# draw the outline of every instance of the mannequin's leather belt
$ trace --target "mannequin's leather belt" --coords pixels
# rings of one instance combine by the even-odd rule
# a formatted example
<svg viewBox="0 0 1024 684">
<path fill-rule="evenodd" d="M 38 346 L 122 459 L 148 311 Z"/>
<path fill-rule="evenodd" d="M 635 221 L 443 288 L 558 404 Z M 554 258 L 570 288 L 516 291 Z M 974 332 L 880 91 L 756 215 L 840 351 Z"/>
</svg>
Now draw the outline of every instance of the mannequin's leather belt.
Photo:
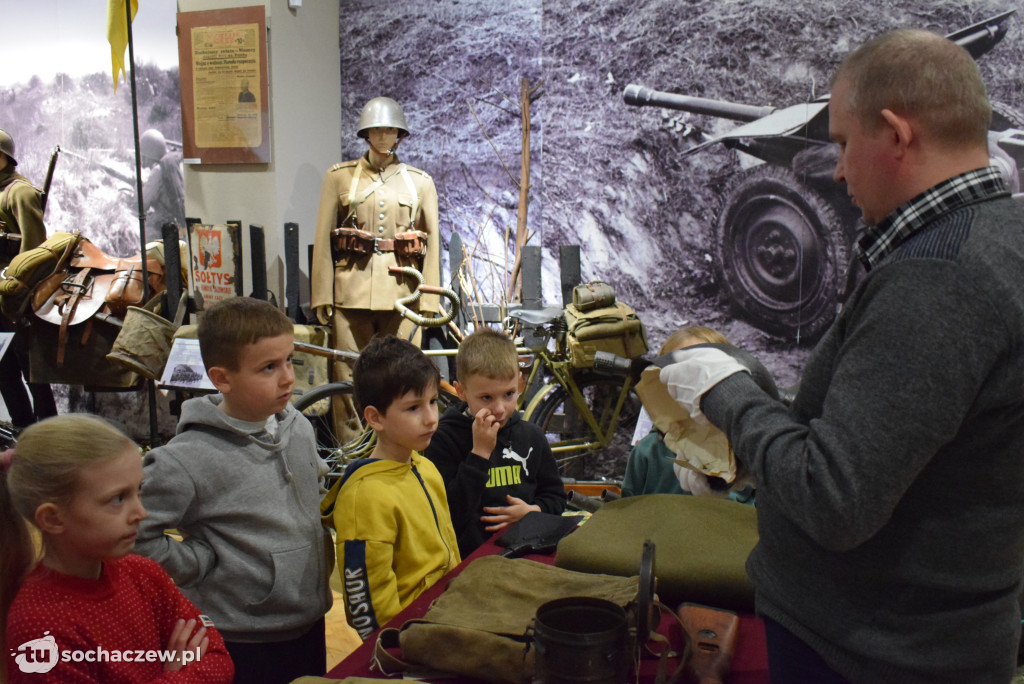
<svg viewBox="0 0 1024 684">
<path fill-rule="evenodd" d="M 339 227 L 331 231 L 331 244 L 333 256 L 337 259 L 343 256 L 360 255 L 365 255 L 373 253 L 394 252 L 398 255 L 406 257 L 423 256 L 426 252 L 428 234 L 417 230 L 396 233 L 394 239 L 376 238 L 368 231 L 346 227 Z"/>
</svg>

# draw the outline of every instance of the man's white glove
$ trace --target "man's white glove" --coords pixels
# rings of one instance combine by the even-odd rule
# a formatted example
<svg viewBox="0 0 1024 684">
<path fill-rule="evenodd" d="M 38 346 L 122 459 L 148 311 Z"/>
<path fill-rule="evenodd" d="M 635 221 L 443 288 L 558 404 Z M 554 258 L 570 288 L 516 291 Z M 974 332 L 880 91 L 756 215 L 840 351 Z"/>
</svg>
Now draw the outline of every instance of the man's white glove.
<svg viewBox="0 0 1024 684">
<path fill-rule="evenodd" d="M 700 423 L 707 423 L 700 410 L 700 403 L 703 395 L 722 380 L 738 372 L 750 372 L 748 368 L 724 351 L 712 347 L 698 346 L 685 348 L 672 352 L 672 363 L 662 368 L 659 374 L 659 379 L 666 387 L 671 397 L 685 409 L 694 420 Z"/>
<path fill-rule="evenodd" d="M 708 477 L 689 468 L 673 463 L 673 469 L 682 490 L 696 496 L 707 495 L 715 493 L 711 488 Z"/>
<path fill-rule="evenodd" d="M 746 469 L 741 467 L 735 480 L 725 488 L 712 488 L 710 477 L 673 462 L 673 470 L 682 490 L 696 496 L 714 496 L 720 498 L 729 498 L 732 492 L 740 492 L 749 488 L 756 488 L 756 482 Z"/>
</svg>

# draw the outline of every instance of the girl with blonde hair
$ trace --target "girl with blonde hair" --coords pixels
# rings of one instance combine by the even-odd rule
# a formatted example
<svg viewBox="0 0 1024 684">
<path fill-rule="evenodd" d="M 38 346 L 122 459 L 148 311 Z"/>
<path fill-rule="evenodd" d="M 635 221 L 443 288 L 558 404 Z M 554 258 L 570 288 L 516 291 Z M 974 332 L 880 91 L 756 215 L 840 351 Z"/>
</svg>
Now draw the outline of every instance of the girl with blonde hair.
<svg viewBox="0 0 1024 684">
<path fill-rule="evenodd" d="M 49 418 L 25 429 L 15 448 L 0 455 L 0 615 L 5 623 L 0 678 L 10 682 L 119 681 L 123 682 L 176 681 L 231 682 L 235 670 L 219 634 L 181 593 L 157 562 L 132 554 L 139 522 L 147 516 L 140 499 L 143 470 L 139 448 L 133 441 L 105 420 L 88 414 L 71 414 Z M 42 554 L 37 563 L 30 522 L 38 530 Z"/>
</svg>

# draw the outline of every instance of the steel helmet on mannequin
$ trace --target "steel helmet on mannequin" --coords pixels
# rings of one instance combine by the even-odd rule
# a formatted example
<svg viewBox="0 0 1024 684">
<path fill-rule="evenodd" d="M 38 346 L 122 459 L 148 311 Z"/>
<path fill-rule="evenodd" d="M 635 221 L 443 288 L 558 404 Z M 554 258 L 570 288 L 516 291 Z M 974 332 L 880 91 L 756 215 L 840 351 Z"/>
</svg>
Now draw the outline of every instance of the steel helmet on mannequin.
<svg viewBox="0 0 1024 684">
<path fill-rule="evenodd" d="M 386 97 L 376 97 L 367 102 L 364 106 L 359 119 L 357 135 L 362 138 L 366 139 L 370 128 L 385 127 L 396 128 L 399 132 L 399 139 L 410 135 L 404 113 L 400 105 L 393 99 Z"/>
</svg>

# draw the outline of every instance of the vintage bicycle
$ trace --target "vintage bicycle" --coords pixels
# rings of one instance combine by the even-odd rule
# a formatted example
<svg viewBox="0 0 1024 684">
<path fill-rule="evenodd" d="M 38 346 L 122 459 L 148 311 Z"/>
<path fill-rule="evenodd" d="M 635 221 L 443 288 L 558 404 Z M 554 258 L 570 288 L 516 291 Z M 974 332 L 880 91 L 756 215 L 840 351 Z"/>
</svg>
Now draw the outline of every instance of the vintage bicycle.
<svg viewBox="0 0 1024 684">
<path fill-rule="evenodd" d="M 539 425 L 547 436 L 562 475 L 567 479 L 616 481 L 621 479 L 642 403 L 633 390 L 646 361 L 626 359 L 598 351 L 593 368 L 576 368 L 571 362 L 566 343 L 567 326 L 562 308 L 548 307 L 541 309 L 512 309 L 503 323 L 504 329 L 523 344 L 519 348 L 524 380 L 519 406 L 524 419 Z M 313 422 L 321 455 L 330 465 L 334 476 L 340 476 L 346 464 L 371 453 L 375 443 L 374 433 L 366 426 L 357 438 L 344 443 L 335 436 L 329 409 L 330 402 L 353 393 L 351 382 L 334 382 L 312 389 L 295 400 L 293 405 Z M 421 328 L 447 326 L 462 305 L 454 290 L 425 285 L 419 271 L 410 267 L 391 267 L 393 272 L 400 272 L 416 280 L 418 285 L 413 294 L 396 302 L 395 309 Z M 438 316 L 424 316 L 408 308 L 422 293 L 439 294 L 450 301 L 449 310 Z M 296 350 L 328 357 L 336 361 L 352 362 L 359 354 L 296 343 Z M 439 396 L 440 411 L 458 400 L 453 387 L 443 381 Z M 458 352 L 456 347 L 423 350 L 429 357 L 452 357 Z"/>
</svg>

